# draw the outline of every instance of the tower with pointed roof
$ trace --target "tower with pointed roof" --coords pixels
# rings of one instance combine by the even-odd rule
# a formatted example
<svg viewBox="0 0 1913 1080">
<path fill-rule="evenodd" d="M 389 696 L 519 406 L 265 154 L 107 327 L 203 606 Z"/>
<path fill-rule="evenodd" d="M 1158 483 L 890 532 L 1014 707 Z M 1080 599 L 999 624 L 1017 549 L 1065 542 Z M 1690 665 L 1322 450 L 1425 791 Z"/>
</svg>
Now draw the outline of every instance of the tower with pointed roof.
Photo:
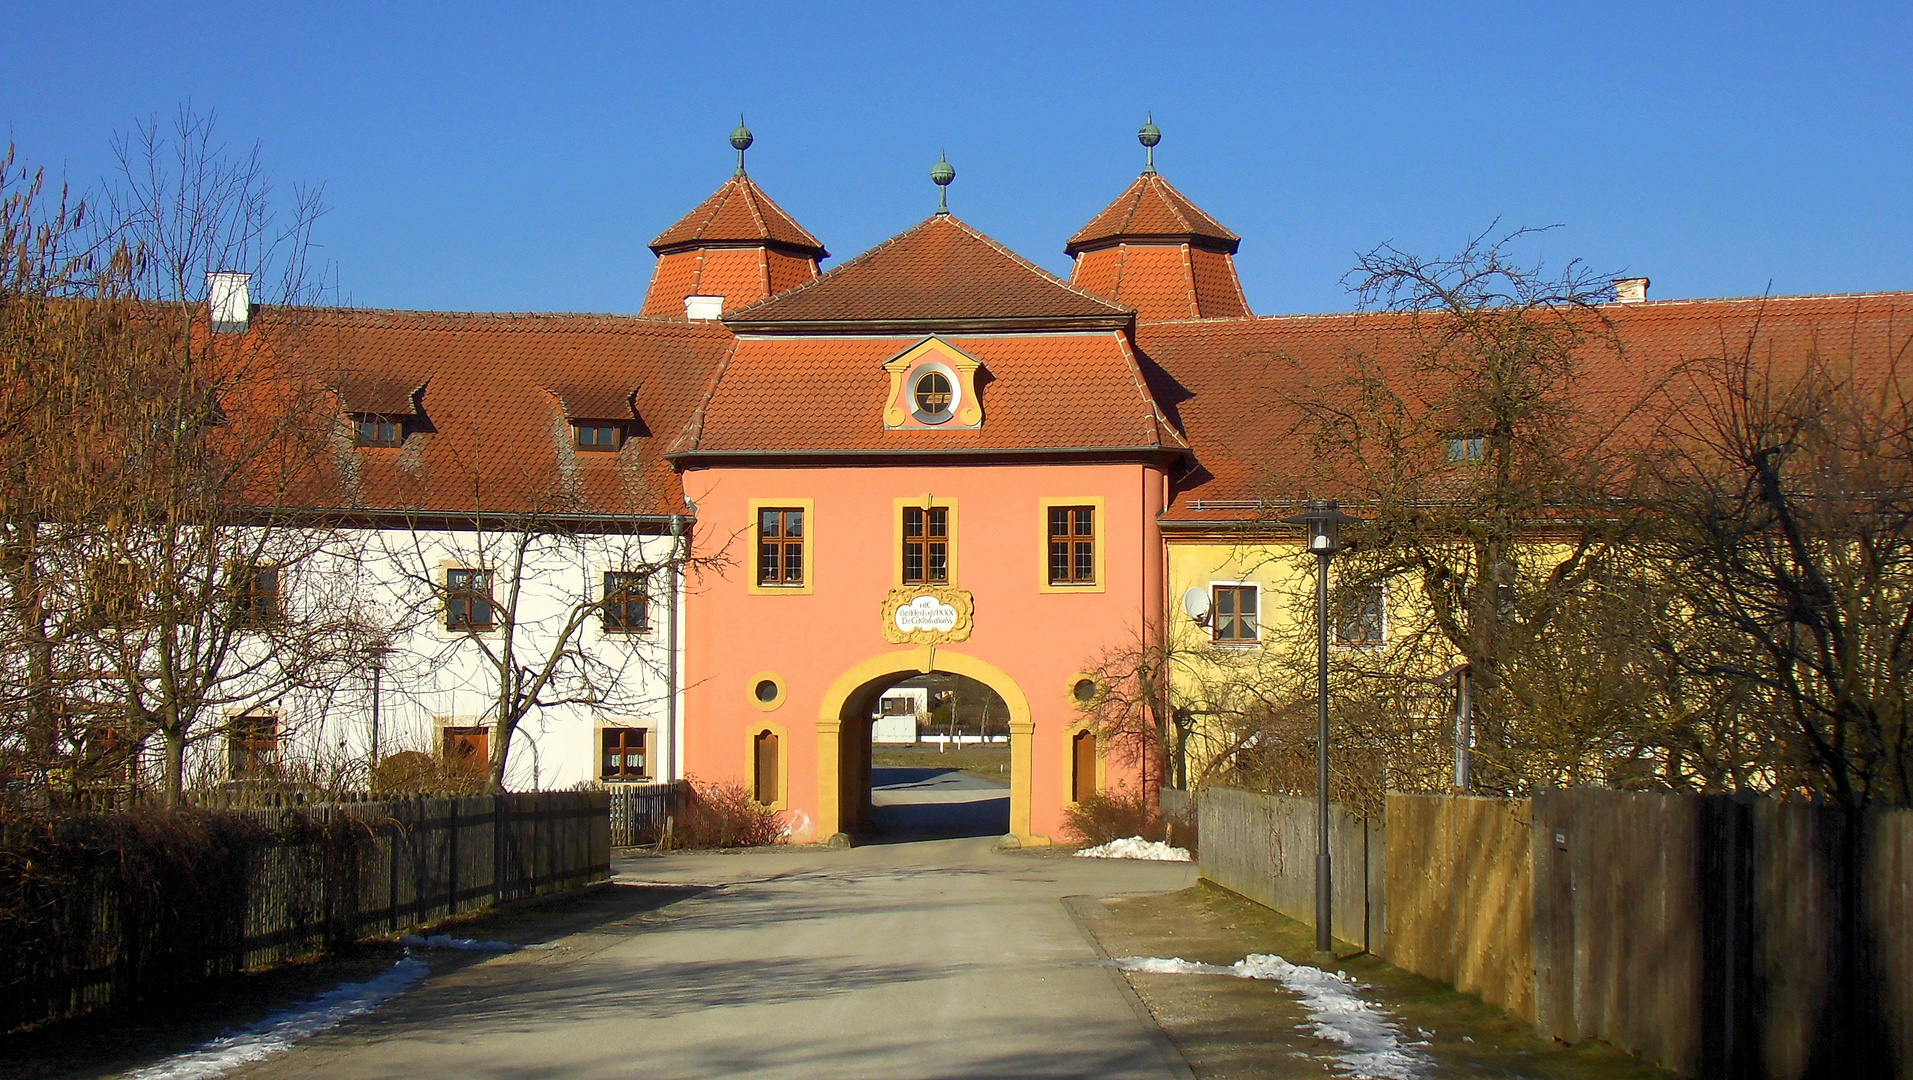
<svg viewBox="0 0 1913 1080">
<path fill-rule="evenodd" d="M 746 174 L 743 155 L 755 139 L 741 121 L 729 140 L 739 155 L 736 173 L 701 204 L 651 242 L 650 249 L 659 257 L 641 313 L 654 316 L 685 317 L 687 296 L 722 297 L 721 310 L 728 311 L 766 299 L 819 276 L 819 261 L 829 256 L 823 245 L 762 191 Z"/>
<path fill-rule="evenodd" d="M 1071 284 L 1136 309 L 1140 321 L 1151 322 L 1193 319 L 1248 317 L 1250 312 L 1232 260 L 1241 238 L 1198 208 L 1157 172 L 1152 154 L 1162 135 L 1151 119 L 1137 135 L 1148 154 L 1144 171 L 1120 196 L 1067 241 L 1065 253 L 1076 259 Z"/>
</svg>

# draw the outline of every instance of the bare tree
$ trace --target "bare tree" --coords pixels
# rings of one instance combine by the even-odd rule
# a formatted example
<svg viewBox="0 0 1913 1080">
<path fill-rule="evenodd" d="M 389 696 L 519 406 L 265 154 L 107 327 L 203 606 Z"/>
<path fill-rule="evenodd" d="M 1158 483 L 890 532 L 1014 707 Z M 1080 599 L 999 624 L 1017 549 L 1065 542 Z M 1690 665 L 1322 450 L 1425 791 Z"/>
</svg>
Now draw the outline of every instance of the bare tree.
<svg viewBox="0 0 1913 1080">
<path fill-rule="evenodd" d="M 1487 789 L 1514 792 L 1552 773 L 1535 756 L 1573 757 L 1602 724 L 1594 715 L 1624 716 L 1619 700 L 1569 721 L 1541 655 L 1557 647 L 1567 613 L 1616 571 L 1616 547 L 1628 536 L 1626 448 L 1618 442 L 1648 395 L 1597 401 L 1582 375 L 1591 357 L 1619 358 L 1623 346 L 1601 307 L 1608 281 L 1576 262 L 1555 273 L 1513 262 L 1508 249 L 1529 234 L 1524 229 L 1494 239 L 1485 233 L 1452 258 L 1426 259 L 1385 246 L 1365 255 L 1350 276 L 1365 308 L 1390 313 L 1373 352 L 1351 354 L 1333 374 L 1311 376 L 1293 400 L 1320 471 L 1309 484 L 1317 495 L 1339 497 L 1366 520 L 1346 531 L 1351 548 L 1335 561 L 1338 608 L 1353 604 L 1381 584 L 1411 590 L 1427 615 L 1394 628 L 1390 647 L 1354 662 L 1369 678 L 1398 684 L 1380 695 L 1399 707 L 1459 660 L 1469 665 L 1476 711 L 1478 777 Z M 1581 688 L 1598 697 L 1628 683 L 1620 678 Z"/>
<path fill-rule="evenodd" d="M 1737 351 L 1695 367 L 1674 406 L 1681 421 L 1656 467 L 1654 550 L 1685 585 L 1686 610 L 1721 646 L 1682 654 L 1679 667 L 1693 679 L 1739 687 L 1780 747 L 1761 786 L 1812 789 L 1851 807 L 1876 802 L 1913 806 L 1913 731 L 1907 719 L 1913 684 L 1913 436 L 1913 404 L 1907 393 L 1912 335 L 1903 328 L 1873 351 L 1811 349 L 1792 356 L 1761 345 L 1757 327 Z"/>
<path fill-rule="evenodd" d="M 123 760 L 157 737 L 162 749 L 161 793 L 176 800 L 185 784 L 188 744 L 224 733 L 232 715 L 273 702 L 294 689 L 335 684 L 361 624 L 343 534 L 308 527 L 303 510 L 329 483 L 324 450 L 336 408 L 302 352 L 296 306 L 315 292 L 304 262 L 311 226 L 320 210 L 315 191 L 298 193 L 283 213 L 259 167 L 258 152 L 233 158 L 217 140 L 215 118 L 185 108 L 167 128 L 151 120 L 114 144 L 120 169 L 84 244 L 91 272 L 57 288 L 40 287 L 35 298 L 65 321 L 42 320 L 7 342 L 7 361 L 27 384 L 47 387 L 23 407 L 41 440 L 31 463 L 14 465 L 8 540 L 9 632 L 27 643 L 26 714 L 49 736 L 36 751 L 77 785 L 103 747 Z M 243 313 L 242 327 L 215 327 L 207 318 L 207 273 L 245 271 L 277 305 Z"/>
<path fill-rule="evenodd" d="M 485 776 L 492 790 L 505 789 L 514 741 L 526 719 L 542 710 L 576 707 L 612 715 L 637 713 L 655 702 L 659 661 L 639 631 L 658 592 L 671 590 L 677 575 L 702 565 L 688 557 L 688 535 L 643 538 L 638 521 L 583 513 L 580 501 L 561 486 L 521 499 L 509 498 L 496 481 L 489 486 L 472 471 L 472 508 L 456 514 L 407 512 L 405 529 L 382 533 L 374 555 L 390 568 L 394 630 L 411 633 L 415 649 L 427 650 L 422 664 L 486 701 L 482 719 L 489 730 Z M 521 490 L 539 491 L 534 477 Z M 488 509 L 491 498 L 504 506 Z"/>
</svg>

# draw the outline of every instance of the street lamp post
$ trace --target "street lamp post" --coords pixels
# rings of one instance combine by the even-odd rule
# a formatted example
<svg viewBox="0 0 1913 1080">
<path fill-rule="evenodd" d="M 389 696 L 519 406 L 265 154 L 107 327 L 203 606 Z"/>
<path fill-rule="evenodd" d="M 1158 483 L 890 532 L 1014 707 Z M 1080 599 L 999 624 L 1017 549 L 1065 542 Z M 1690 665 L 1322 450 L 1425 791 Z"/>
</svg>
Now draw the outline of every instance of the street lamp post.
<svg viewBox="0 0 1913 1080">
<path fill-rule="evenodd" d="M 1317 556 L 1318 686 L 1318 847 L 1316 863 L 1316 962 L 1333 963 L 1330 833 L 1330 782 L 1328 749 L 1330 734 L 1328 691 L 1329 648 L 1329 568 L 1337 549 L 1337 531 L 1342 523 L 1359 520 L 1340 512 L 1335 501 L 1310 501 L 1306 513 L 1287 519 L 1287 523 L 1305 527 L 1309 550 Z"/>
</svg>

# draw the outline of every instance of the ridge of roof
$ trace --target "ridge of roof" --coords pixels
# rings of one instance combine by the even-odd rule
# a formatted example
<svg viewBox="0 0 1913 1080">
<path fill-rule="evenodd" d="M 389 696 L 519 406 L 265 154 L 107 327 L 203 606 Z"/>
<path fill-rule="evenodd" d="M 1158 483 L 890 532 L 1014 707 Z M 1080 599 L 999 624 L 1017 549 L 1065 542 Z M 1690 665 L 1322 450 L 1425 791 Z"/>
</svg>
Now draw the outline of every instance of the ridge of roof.
<svg viewBox="0 0 1913 1080">
<path fill-rule="evenodd" d="M 1149 408 L 1155 425 L 1158 443 L 1193 452 L 1193 447 L 1175 425 L 1170 422 L 1149 385 L 1133 346 L 1126 334 L 1115 334 L 1120 351 L 1128 365 L 1132 379 L 1140 396 Z"/>
<path fill-rule="evenodd" d="M 394 329 L 453 329 L 475 331 L 611 332 L 630 330 L 690 328 L 708 330 L 722 327 L 714 321 L 615 313 L 565 312 L 503 312 L 335 307 L 279 307 L 266 309 L 262 314 L 292 314 L 315 325 L 352 325 Z"/>
<path fill-rule="evenodd" d="M 1625 303 L 1607 302 L 1594 306 L 1601 310 L 1626 312 L 1681 307 L 1693 308 L 1714 305 L 1723 307 L 1765 304 L 1878 299 L 1904 299 L 1913 303 L 1913 290 L 1883 290 L 1865 292 L 1715 297 L 1676 298 Z M 1170 328 L 1184 326 L 1220 328 L 1232 323 L 1259 324 L 1339 320 L 1403 318 L 1418 314 L 1410 311 L 1376 310 L 1351 310 L 1339 312 L 1269 314 L 1215 318 L 1185 318 L 1153 321 L 1148 324 L 1151 328 Z M 1421 314 L 1440 314 L 1433 310 Z"/>
<path fill-rule="evenodd" d="M 1128 240 L 1181 240 L 1236 253 L 1241 238 L 1198 207 L 1158 173 L 1144 173 L 1067 241 L 1064 252 L 1072 257 L 1086 250 L 1113 245 Z"/>
<path fill-rule="evenodd" d="M 957 323 L 1011 323 L 1020 321 L 1085 319 L 1130 322 L 1134 310 L 1112 302 L 1056 276 L 951 214 L 938 213 L 809 281 L 725 315 L 724 321 L 736 328 L 766 329 L 781 324 L 840 325 L 860 323 L 927 327 Z M 1009 267 L 967 267 L 980 277 L 1002 269 L 1028 276 L 1026 295 L 1010 298 L 999 296 L 976 312 L 927 312 L 934 306 L 926 289 L 921 287 L 925 271 L 946 268 L 953 260 L 943 256 L 933 266 L 913 265 L 909 260 L 943 252 L 917 252 L 947 237 L 955 240 L 957 257 L 984 251 L 1008 263 Z M 840 293 L 858 298 L 831 311 L 821 311 L 816 298 Z M 877 266 L 894 261 L 904 263 L 897 268 L 885 267 L 882 281 L 866 280 Z M 1006 298 L 1023 302 L 1022 310 L 1005 310 Z"/>
<path fill-rule="evenodd" d="M 696 404 L 676 439 L 664 450 L 662 456 L 666 457 L 695 451 L 700 443 L 709 408 L 738 348 L 738 343 L 735 339 L 716 364 Z"/>
<path fill-rule="evenodd" d="M 658 256 L 702 246 L 739 245 L 762 245 L 817 260 L 829 256 L 822 244 L 748 177 L 740 173 L 730 178 L 706 199 L 653 240 L 649 247 Z"/>
</svg>

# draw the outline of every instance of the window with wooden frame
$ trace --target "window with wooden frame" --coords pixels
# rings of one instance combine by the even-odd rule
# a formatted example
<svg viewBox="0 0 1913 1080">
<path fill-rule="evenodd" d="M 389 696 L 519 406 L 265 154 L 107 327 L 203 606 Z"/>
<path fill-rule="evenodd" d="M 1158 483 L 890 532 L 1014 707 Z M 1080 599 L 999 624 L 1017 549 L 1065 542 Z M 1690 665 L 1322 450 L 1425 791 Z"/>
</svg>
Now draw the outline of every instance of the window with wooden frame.
<svg viewBox="0 0 1913 1080">
<path fill-rule="evenodd" d="M 640 781 L 648 779 L 646 748 L 646 728 L 604 728 L 601 733 L 601 779 L 607 781 Z"/>
<path fill-rule="evenodd" d="M 758 562 L 757 581 L 760 586 L 795 586 L 803 584 L 805 575 L 804 556 L 805 511 L 799 508 L 765 507 L 758 510 Z"/>
<path fill-rule="evenodd" d="M 949 584 L 949 509 L 942 507 L 923 508 L 905 507 L 902 513 L 902 580 L 904 584 Z"/>
<path fill-rule="evenodd" d="M 1082 804 L 1091 801 L 1097 793 L 1097 743 L 1095 731 L 1086 729 L 1075 733 L 1071 738 L 1071 795 L 1073 803 Z"/>
<path fill-rule="evenodd" d="M 495 629 L 495 608 L 493 598 L 493 571 L 460 567 L 446 570 L 446 590 L 445 603 L 446 629 L 450 631 L 474 631 Z"/>
<path fill-rule="evenodd" d="M 447 726 L 442 731 L 442 760 L 449 770 L 471 777 L 484 778 L 489 775 L 489 743 L 492 729 L 485 726 Z"/>
<path fill-rule="evenodd" d="M 1480 463 L 1485 457 L 1485 438 L 1481 436 L 1451 436 L 1447 441 L 1446 459 L 1450 465 L 1470 465 Z"/>
<path fill-rule="evenodd" d="M 1212 589 L 1211 625 L 1213 641 L 1218 644 L 1251 644 L 1258 641 L 1258 587 L 1251 585 L 1214 585 Z"/>
<path fill-rule="evenodd" d="M 603 574 L 601 608 L 603 630 L 607 633 L 629 633 L 648 630 L 647 575 L 641 572 L 623 571 L 608 571 Z"/>
<path fill-rule="evenodd" d="M 120 785 L 134 783 L 137 778 L 137 746 L 113 728 L 89 724 L 70 736 L 74 764 L 81 782 L 90 785 L 102 783 Z"/>
<path fill-rule="evenodd" d="M 621 448 L 624 437 L 623 425 L 611 421 L 597 420 L 573 421 L 574 449 L 592 452 L 616 452 Z"/>
<path fill-rule="evenodd" d="M 1095 534 L 1095 508 L 1087 506 L 1053 506 L 1048 509 L 1049 565 L 1049 581 L 1051 585 L 1071 585 L 1094 584 L 1096 579 Z"/>
<path fill-rule="evenodd" d="M 402 444 L 404 437 L 404 424 L 402 419 L 392 415 L 363 413 L 354 415 L 354 445 L 361 447 L 396 447 Z"/>
<path fill-rule="evenodd" d="M 1353 646 L 1378 645 L 1386 643 L 1386 631 L 1385 589 L 1383 582 L 1374 582 L 1354 590 L 1343 598 L 1339 608 L 1336 623 L 1336 637 L 1338 644 Z"/>
<path fill-rule="evenodd" d="M 251 626 L 264 626 L 275 622 L 280 614 L 280 572 L 277 566 L 260 563 L 239 563 L 232 568 L 231 573 L 235 614 L 241 624 Z"/>
<path fill-rule="evenodd" d="M 279 763 L 279 721 L 275 714 L 268 712 L 251 712 L 231 717 L 229 722 L 228 745 L 229 776 L 231 780 L 246 781 L 271 779 L 277 775 Z"/>
<path fill-rule="evenodd" d="M 752 737 L 753 763 L 753 778 L 752 793 L 754 801 L 763 806 L 774 806 L 780 802 L 782 794 L 780 770 L 780 735 L 771 729 L 763 729 Z"/>
</svg>

